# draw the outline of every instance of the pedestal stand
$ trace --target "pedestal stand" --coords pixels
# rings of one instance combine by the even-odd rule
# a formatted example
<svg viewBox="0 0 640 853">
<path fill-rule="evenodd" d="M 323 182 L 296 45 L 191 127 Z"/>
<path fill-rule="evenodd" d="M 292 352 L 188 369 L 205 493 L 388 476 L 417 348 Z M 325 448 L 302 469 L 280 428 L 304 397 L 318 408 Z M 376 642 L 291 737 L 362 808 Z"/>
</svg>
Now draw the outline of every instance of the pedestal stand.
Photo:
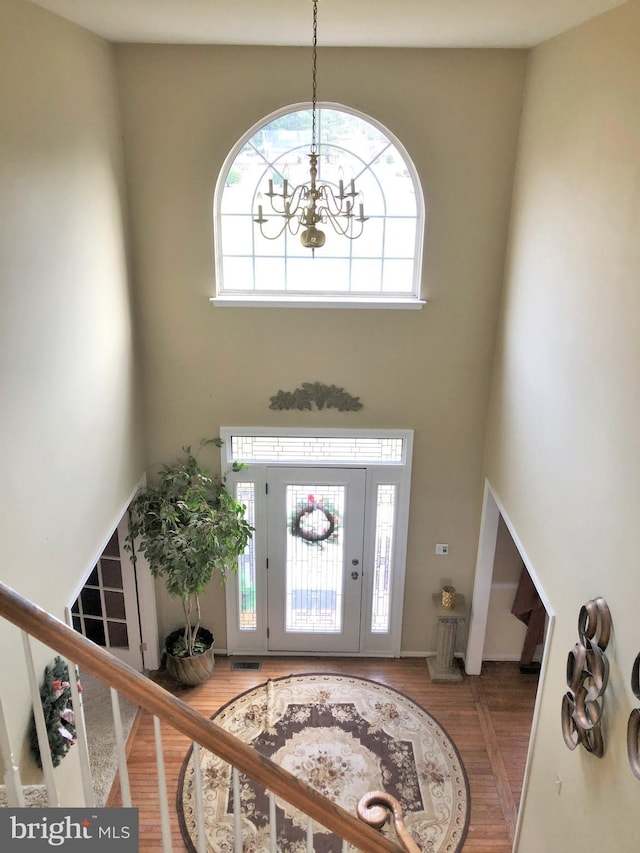
<svg viewBox="0 0 640 853">
<path fill-rule="evenodd" d="M 466 616 L 466 608 L 464 596 L 457 594 L 454 608 L 448 609 L 442 607 L 442 597 L 440 593 L 432 595 L 432 597 L 438 620 L 437 637 L 437 650 L 436 657 L 427 657 L 427 664 L 432 682 L 452 682 L 462 680 L 463 674 L 459 667 L 454 665 L 454 655 L 457 629 L 458 623 L 464 623 Z"/>
</svg>

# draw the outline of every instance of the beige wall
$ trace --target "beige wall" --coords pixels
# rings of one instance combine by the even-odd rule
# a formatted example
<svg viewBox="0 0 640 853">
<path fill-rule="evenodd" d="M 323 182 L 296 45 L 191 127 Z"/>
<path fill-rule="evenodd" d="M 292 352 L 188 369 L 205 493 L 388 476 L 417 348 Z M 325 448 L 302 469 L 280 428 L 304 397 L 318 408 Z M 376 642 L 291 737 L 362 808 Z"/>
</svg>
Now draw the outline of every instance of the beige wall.
<svg viewBox="0 0 640 853">
<path fill-rule="evenodd" d="M 520 850 L 524 853 L 596 847 L 626 853 L 637 849 L 638 783 L 629 771 L 626 758 L 626 719 L 636 701 L 629 689 L 631 666 L 640 648 L 638 625 L 640 529 L 637 516 L 640 505 L 640 370 L 640 2 L 635 0 L 534 50 L 529 68 L 504 311 L 498 354 L 488 440 L 487 474 L 557 615 L 526 804 Z M 577 637 L 579 606 L 596 594 L 607 598 L 613 618 L 614 636 L 607 653 L 612 666 L 606 705 L 606 753 L 602 760 L 564 748 L 560 728 L 560 704 L 565 689 L 565 660 Z M 560 796 L 555 782 L 557 774 L 563 780 Z"/>
<path fill-rule="evenodd" d="M 513 539 L 502 517 L 500 517 L 498 523 L 492 581 L 496 583 L 507 583 L 518 584 L 523 566 L 523 560 Z"/>
<path fill-rule="evenodd" d="M 64 609 L 142 471 L 142 461 L 137 439 L 131 309 L 123 228 L 123 169 L 112 49 L 108 44 L 22 0 L 4 0 L 0 6 L 0 284 L 0 370 L 2 393 L 0 452 L 2 580 L 63 619 Z M 18 631 L 0 622 L 2 657 L 2 693 L 16 747 L 27 724 L 29 707 Z M 52 657 L 45 649 L 37 649 L 37 674 Z M 74 787 L 63 783 L 63 796 L 73 801 Z M 59 768 L 64 779 L 73 761 L 70 757 Z"/>
<path fill-rule="evenodd" d="M 282 309 L 236 309 L 212 307 L 207 300 L 213 294 L 212 203 L 214 187 L 226 154 L 248 128 L 277 108 L 309 99 L 310 90 L 308 49 L 138 46 L 117 47 L 141 311 L 149 464 L 170 459 L 186 444 L 217 433 L 220 425 L 284 425 L 407 428 L 416 430 L 408 564 L 402 649 L 423 652 L 436 646 L 430 598 L 446 576 L 462 593 L 471 594 L 482 490 L 481 458 L 526 55 L 520 51 L 320 50 L 319 98 L 355 107 L 386 125 L 405 145 L 422 179 L 428 209 L 422 294 L 430 301 L 422 312 Z M 342 385 L 365 403 L 361 413 L 279 413 L 268 410 L 269 397 L 279 389 L 292 389 L 307 379 Z M 211 592 L 204 606 L 218 636 L 225 637 L 222 597 Z M 160 617 L 165 629 L 180 615 L 162 602 Z M 448 558 L 434 556 L 436 541 L 451 545 Z"/>
</svg>

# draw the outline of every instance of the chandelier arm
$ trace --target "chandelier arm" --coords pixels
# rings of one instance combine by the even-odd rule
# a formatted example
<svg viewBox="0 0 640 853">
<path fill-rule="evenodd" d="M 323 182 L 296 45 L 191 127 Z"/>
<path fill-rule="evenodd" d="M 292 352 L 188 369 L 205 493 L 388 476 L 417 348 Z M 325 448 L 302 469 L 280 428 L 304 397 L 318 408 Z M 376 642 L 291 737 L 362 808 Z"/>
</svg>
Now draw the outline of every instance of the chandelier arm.
<svg viewBox="0 0 640 853">
<path fill-rule="evenodd" d="M 259 225 L 260 233 L 262 237 L 266 239 L 271 241 L 279 239 L 282 235 L 287 227 L 288 222 L 286 219 L 279 230 L 275 235 L 271 236 L 265 233 L 263 226 L 265 222 L 272 221 L 268 219 L 264 219 L 261 221 L 254 219 L 253 221 Z"/>
<path fill-rule="evenodd" d="M 334 193 L 333 188 L 325 183 L 317 187 L 325 207 L 330 214 L 336 216 L 342 216 L 346 215 L 353 210 L 353 202 L 346 196 L 342 199 Z"/>
<path fill-rule="evenodd" d="M 259 225 L 260 234 L 267 240 L 276 240 L 280 238 L 287 228 L 293 236 L 297 236 L 301 227 L 301 221 L 299 217 L 295 216 L 290 216 L 292 217 L 285 218 L 280 228 L 273 236 L 266 233 L 263 226 L 267 223 L 276 220 L 268 217 L 264 217 L 261 219 L 254 218 L 253 222 Z"/>
<path fill-rule="evenodd" d="M 296 216 L 304 204 L 305 198 L 308 193 L 308 188 L 304 185 L 297 185 L 292 192 L 287 194 L 286 199 L 282 193 L 267 193 L 271 209 L 277 216 Z"/>
<path fill-rule="evenodd" d="M 303 223 L 300 215 L 287 218 L 285 227 L 291 234 L 295 236 L 299 233 L 301 227 L 303 227 Z"/>
<path fill-rule="evenodd" d="M 284 199 L 281 198 L 283 196 L 274 194 L 274 196 L 270 198 L 270 206 L 273 213 L 279 216 L 284 216 L 286 211 Z M 281 199 L 280 203 L 277 202 L 276 199 Z"/>
<path fill-rule="evenodd" d="M 364 230 L 364 223 L 368 218 L 361 219 L 352 215 L 343 224 L 338 217 L 330 215 L 324 208 L 323 223 L 329 223 L 332 227 L 335 233 L 352 241 L 358 239 L 362 234 Z M 357 233 L 353 233 L 354 229 L 353 223 L 358 223 L 359 227 Z M 346 216 L 343 213 L 343 218 Z"/>
<path fill-rule="evenodd" d="M 351 219 L 347 219 L 343 225 L 337 217 L 332 215 L 328 215 L 323 218 L 323 222 L 326 222 L 330 224 L 335 232 L 340 236 L 349 237 L 349 231 L 351 227 Z"/>
<path fill-rule="evenodd" d="M 355 204 L 346 198 L 346 206 L 343 208 L 340 202 L 340 198 L 335 196 L 331 187 L 323 184 L 320 188 L 322 197 L 325 204 L 325 209 L 329 215 L 337 217 L 345 217 L 363 223 L 369 219 L 364 214 L 364 203 L 358 205 L 359 211 L 356 217 L 354 210 Z"/>
<path fill-rule="evenodd" d="M 288 204 L 288 210 L 290 215 L 295 216 L 299 213 L 302 208 L 306 206 L 306 202 L 308 198 L 308 186 L 302 184 L 295 187 L 290 197 L 290 200 Z"/>
</svg>

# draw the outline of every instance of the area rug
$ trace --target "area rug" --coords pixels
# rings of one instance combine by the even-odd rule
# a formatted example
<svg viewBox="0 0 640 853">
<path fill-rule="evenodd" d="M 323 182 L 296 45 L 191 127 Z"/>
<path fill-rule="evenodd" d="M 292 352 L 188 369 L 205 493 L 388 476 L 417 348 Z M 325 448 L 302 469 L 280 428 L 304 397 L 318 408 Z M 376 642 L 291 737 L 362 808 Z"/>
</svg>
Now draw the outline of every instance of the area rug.
<svg viewBox="0 0 640 853">
<path fill-rule="evenodd" d="M 397 798 L 403 807 L 406 826 L 423 851 L 430 853 L 452 853 L 461 849 L 467 830 L 469 815 L 468 780 L 457 749 L 443 728 L 431 715 L 400 693 L 381 684 L 360 678 L 321 673 L 273 679 L 233 699 L 212 717 L 213 721 L 280 765 L 355 816 L 359 799 L 370 790 L 383 790 Z M 233 798 L 230 767 L 208 751 L 200 750 L 207 853 L 226 853 L 233 850 Z M 264 789 L 241 774 L 239 779 L 244 853 L 269 853 L 269 804 Z M 183 838 L 190 852 L 197 849 L 193 756 L 191 749 L 183 762 L 178 787 L 177 804 Z M 278 853 L 299 853 L 306 850 L 307 817 L 278 798 L 276 816 Z M 314 850 L 320 853 L 343 853 L 342 841 L 316 824 L 314 828 Z M 387 824 L 383 831 L 395 840 L 393 829 Z"/>
</svg>

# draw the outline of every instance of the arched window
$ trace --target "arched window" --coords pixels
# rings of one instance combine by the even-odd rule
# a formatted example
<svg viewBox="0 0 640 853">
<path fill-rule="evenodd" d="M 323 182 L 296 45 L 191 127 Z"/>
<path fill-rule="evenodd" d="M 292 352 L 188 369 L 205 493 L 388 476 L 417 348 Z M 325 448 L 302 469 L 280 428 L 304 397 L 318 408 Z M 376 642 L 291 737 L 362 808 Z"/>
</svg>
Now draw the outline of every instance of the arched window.
<svg viewBox="0 0 640 853">
<path fill-rule="evenodd" d="M 271 208 L 272 200 L 282 208 L 282 190 L 309 182 L 312 108 L 299 105 L 274 113 L 248 131 L 229 154 L 219 176 L 214 199 L 214 227 L 217 288 L 215 302 L 237 304 L 340 304 L 421 307 L 419 295 L 424 213 L 424 201 L 416 170 L 401 143 L 380 125 L 364 115 L 334 104 L 320 104 L 317 108 L 318 183 L 328 185 L 336 195 L 356 187 L 353 218 L 339 221 L 350 223 L 349 238 L 336 233 L 329 222 L 318 223 L 326 235 L 325 245 L 312 251 L 300 242 L 300 231 L 295 234 L 285 227 L 286 219 Z M 363 225 L 357 221 L 361 203 L 367 220 Z"/>
</svg>

